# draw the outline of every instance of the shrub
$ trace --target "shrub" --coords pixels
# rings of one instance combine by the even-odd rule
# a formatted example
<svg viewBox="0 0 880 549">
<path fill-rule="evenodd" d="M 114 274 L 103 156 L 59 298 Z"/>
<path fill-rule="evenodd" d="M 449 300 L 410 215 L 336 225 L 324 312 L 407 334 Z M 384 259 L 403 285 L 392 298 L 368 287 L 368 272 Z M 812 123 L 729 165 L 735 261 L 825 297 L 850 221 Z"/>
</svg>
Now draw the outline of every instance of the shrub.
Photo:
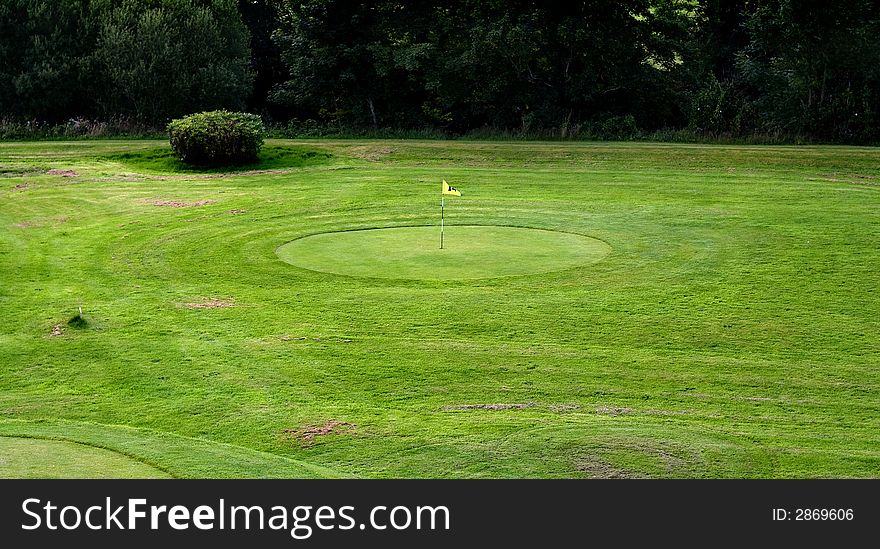
<svg viewBox="0 0 880 549">
<path fill-rule="evenodd" d="M 178 158 L 187 164 L 203 166 L 218 166 L 247 163 L 256 161 L 265 136 L 265 129 L 259 116 L 246 113 L 230 112 L 221 110 L 194 114 L 171 122 L 168 127 L 171 148 Z"/>
<path fill-rule="evenodd" d="M 628 140 L 636 138 L 639 134 L 639 129 L 634 118 L 630 113 L 622 116 L 610 116 L 601 121 L 599 125 L 599 135 L 602 139 L 609 140 Z"/>
</svg>

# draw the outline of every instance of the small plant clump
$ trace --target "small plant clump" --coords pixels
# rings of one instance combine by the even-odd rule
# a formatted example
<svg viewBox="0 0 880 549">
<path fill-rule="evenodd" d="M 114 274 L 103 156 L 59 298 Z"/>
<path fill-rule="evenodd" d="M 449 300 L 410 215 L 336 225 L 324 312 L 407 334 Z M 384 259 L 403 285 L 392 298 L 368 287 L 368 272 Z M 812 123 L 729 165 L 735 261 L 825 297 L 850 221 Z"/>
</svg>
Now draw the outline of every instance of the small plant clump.
<svg viewBox="0 0 880 549">
<path fill-rule="evenodd" d="M 82 314 L 81 311 L 68 320 L 67 324 L 71 327 L 75 329 L 85 329 L 89 328 L 89 323 Z"/>
<path fill-rule="evenodd" d="M 173 120 L 167 127 L 172 150 L 181 161 L 190 165 L 211 167 L 251 163 L 256 161 L 265 138 L 265 128 L 259 116 L 246 113 L 219 110 L 194 114 L 180 119 Z"/>
</svg>

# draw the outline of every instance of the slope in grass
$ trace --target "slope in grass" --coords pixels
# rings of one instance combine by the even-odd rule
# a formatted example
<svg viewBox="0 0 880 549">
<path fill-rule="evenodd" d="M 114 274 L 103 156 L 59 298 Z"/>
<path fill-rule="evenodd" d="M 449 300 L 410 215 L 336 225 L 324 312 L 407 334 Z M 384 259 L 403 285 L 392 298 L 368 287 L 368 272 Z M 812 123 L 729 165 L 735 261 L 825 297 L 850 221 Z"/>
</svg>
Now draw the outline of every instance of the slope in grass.
<svg viewBox="0 0 880 549">
<path fill-rule="evenodd" d="M 88 479 L 109 478 L 171 478 L 167 473 L 150 465 L 112 451 L 71 442 L 0 436 L 0 478 L 84 478 Z"/>
<path fill-rule="evenodd" d="M 172 434 L 122 426 L 65 421 L 12 421 L 0 419 L 0 464 L 5 460 L 10 469 L 9 478 L 21 476 L 70 478 L 131 477 L 226 478 L 242 476 L 253 478 L 332 478 L 342 476 L 327 468 L 242 447 Z M 28 447 L 37 449 L 41 443 L 43 453 L 28 463 L 21 462 Z M 102 469 L 102 462 L 107 465 L 122 464 L 119 473 Z M 95 466 L 88 465 L 89 456 L 95 456 Z"/>
<path fill-rule="evenodd" d="M 208 168 L 191 166 L 180 161 L 167 146 L 110 154 L 97 159 L 121 164 L 128 170 L 144 173 L 179 173 L 183 174 L 200 173 L 230 173 L 250 171 L 290 169 L 325 163 L 333 156 L 329 153 L 314 150 L 304 147 L 294 147 L 267 145 L 261 151 L 257 162 L 243 165 L 215 168 Z"/>
</svg>

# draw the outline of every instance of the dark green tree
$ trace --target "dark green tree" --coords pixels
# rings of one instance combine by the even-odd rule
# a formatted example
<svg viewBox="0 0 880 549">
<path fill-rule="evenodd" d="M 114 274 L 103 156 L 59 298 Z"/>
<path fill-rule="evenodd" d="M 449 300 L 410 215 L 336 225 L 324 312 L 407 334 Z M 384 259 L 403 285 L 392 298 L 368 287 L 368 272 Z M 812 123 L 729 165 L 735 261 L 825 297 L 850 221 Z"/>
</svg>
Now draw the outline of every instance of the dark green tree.
<svg viewBox="0 0 880 549">
<path fill-rule="evenodd" d="M 757 117 L 737 66 L 737 59 L 748 42 L 748 34 L 745 23 L 757 8 L 758 2 L 751 0 L 701 0 L 694 8 L 693 12 L 696 24 L 689 43 L 690 55 L 681 72 L 687 91 L 682 97 L 680 103 L 687 113 L 687 121 L 690 128 L 711 135 L 732 135 L 752 133 L 757 130 Z"/>
<path fill-rule="evenodd" d="M 417 115 L 425 83 L 418 77 L 420 58 L 426 56 L 430 45 L 411 35 L 428 33 L 431 24 L 422 17 L 424 6 L 416 3 L 382 2 L 351 2 L 339 0 L 308 0 L 284 3 L 281 12 L 281 29 L 274 35 L 281 49 L 281 57 L 289 71 L 291 78 L 275 87 L 271 98 L 278 103 L 296 108 L 307 115 L 318 116 L 325 120 L 351 125 L 376 126 L 407 125 L 409 116 Z"/>
<path fill-rule="evenodd" d="M 285 116 L 285 111 L 274 108 L 267 100 L 272 87 L 276 84 L 287 80 L 287 71 L 281 59 L 280 50 L 271 37 L 279 25 L 278 4 L 277 0 L 239 0 L 238 4 L 242 19 L 250 34 L 250 48 L 251 54 L 250 67 L 254 77 L 253 90 L 247 102 L 248 108 L 253 111 L 280 117 Z"/>
<path fill-rule="evenodd" d="M 241 109 L 251 89 L 249 37 L 234 0 L 125 0 L 120 3 L 100 6 L 100 23 L 95 59 L 108 93 L 103 96 L 102 107 L 105 114 L 120 114 L 153 123 L 163 123 L 172 118 L 195 111 L 222 108 Z"/>
<path fill-rule="evenodd" d="M 94 89 L 95 72 L 91 57 L 95 41 L 95 26 L 89 18 L 88 3 L 81 0 L 1 0 L 0 5 L 0 115 L 10 115 L 57 122 L 74 114 L 93 114 L 95 109 L 91 99 L 98 90 Z"/>
<path fill-rule="evenodd" d="M 821 2 L 797 2 L 790 0 L 768 0 L 745 21 L 750 40 L 738 58 L 737 68 L 750 88 L 766 131 L 806 135 L 826 140 L 864 142 L 880 139 L 880 15 L 880 8 L 875 0 L 843 0 L 831 3 Z"/>
<path fill-rule="evenodd" d="M 669 86 L 666 76 L 682 56 L 673 45 L 681 43 L 680 36 L 660 39 L 658 30 L 682 32 L 689 18 L 681 2 L 636 0 L 617 1 L 551 2 L 532 0 L 436 0 L 432 2 L 352 2 L 311 0 L 283 3 L 281 28 L 275 35 L 291 77 L 275 89 L 274 100 L 332 120 L 365 125 L 438 125 L 461 131 L 483 125 L 505 128 L 571 128 L 586 120 L 630 115 L 647 126 L 667 124 L 671 108 L 653 101 L 658 86 Z M 669 94 L 657 93 L 663 103 L 673 97 Z"/>
</svg>

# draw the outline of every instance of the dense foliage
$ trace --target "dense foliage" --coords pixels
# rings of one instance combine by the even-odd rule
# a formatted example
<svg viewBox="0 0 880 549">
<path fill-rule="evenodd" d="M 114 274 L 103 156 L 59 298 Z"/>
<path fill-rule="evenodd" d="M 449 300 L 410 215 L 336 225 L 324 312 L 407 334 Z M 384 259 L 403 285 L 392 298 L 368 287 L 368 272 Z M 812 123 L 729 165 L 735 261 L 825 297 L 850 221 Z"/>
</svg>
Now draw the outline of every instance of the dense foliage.
<svg viewBox="0 0 880 549">
<path fill-rule="evenodd" d="M 252 162 L 256 161 L 264 140 L 265 131 L 260 117 L 252 114 L 232 112 L 221 110 L 194 114 L 171 122 L 167 127 L 172 150 L 184 163 L 201 166 L 219 166 Z"/>
<path fill-rule="evenodd" d="M 844 0 L 832 3 L 785 0 L 583 0 L 576 2 L 525 0 L 433 0 L 428 2 L 311 0 L 0 0 L 0 120 L 64 123 L 71 118 L 122 120 L 161 127 L 171 118 L 200 110 L 245 108 L 295 132 L 424 131 L 445 134 L 483 132 L 530 136 L 628 138 L 656 131 L 684 131 L 702 137 L 771 135 L 784 138 L 848 142 L 880 141 L 880 7 L 875 0 Z"/>
<path fill-rule="evenodd" d="M 248 33 L 232 0 L 0 0 L 0 117 L 17 117 L 58 123 L 74 117 L 125 118 L 160 126 L 172 118 L 203 109 L 243 107 L 252 82 L 249 60 Z"/>
</svg>

